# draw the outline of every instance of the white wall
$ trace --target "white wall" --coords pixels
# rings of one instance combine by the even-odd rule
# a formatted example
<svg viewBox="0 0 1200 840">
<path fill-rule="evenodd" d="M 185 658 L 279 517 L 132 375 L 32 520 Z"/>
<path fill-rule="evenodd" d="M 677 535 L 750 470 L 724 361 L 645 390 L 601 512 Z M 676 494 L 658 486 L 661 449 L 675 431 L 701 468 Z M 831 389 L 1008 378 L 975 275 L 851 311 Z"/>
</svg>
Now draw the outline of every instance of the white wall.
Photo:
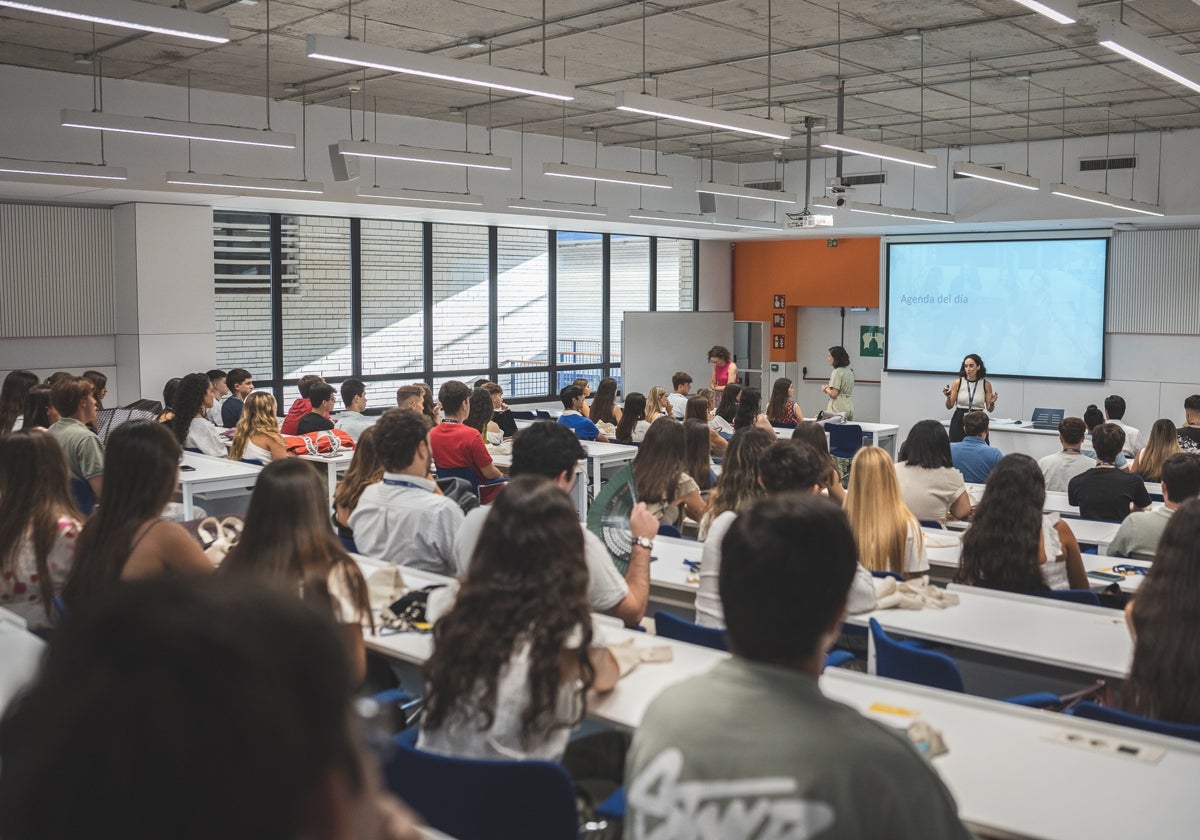
<svg viewBox="0 0 1200 840">
<path fill-rule="evenodd" d="M 855 419 L 866 422 L 880 422 L 880 382 L 883 358 L 863 357 L 857 352 L 861 326 L 881 325 L 881 312 L 877 309 L 859 312 L 846 309 L 844 340 L 840 307 L 800 307 L 797 311 L 795 334 L 796 359 L 794 377 L 796 399 L 806 417 L 813 416 L 825 407 L 828 399 L 819 388 L 828 381 L 831 370 L 827 357 L 828 347 L 843 344 L 850 355 L 855 378 L 853 397 Z M 800 381 L 805 376 L 803 368 L 807 368 L 807 381 Z"/>
<path fill-rule="evenodd" d="M 698 309 L 702 311 L 732 311 L 732 250 L 730 241 L 720 240 L 702 240 L 699 244 L 699 290 Z"/>
</svg>

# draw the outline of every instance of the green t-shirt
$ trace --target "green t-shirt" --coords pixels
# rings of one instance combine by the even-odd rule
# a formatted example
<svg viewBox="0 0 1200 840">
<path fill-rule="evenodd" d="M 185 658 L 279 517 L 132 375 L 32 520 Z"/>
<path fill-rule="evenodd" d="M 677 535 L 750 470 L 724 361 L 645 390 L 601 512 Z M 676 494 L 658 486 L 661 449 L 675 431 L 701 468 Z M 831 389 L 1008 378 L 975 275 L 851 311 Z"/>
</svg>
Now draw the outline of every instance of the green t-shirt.
<svg viewBox="0 0 1200 840">
<path fill-rule="evenodd" d="M 104 454 L 98 437 L 81 422 L 72 418 L 62 418 L 47 430 L 57 441 L 65 454 L 72 477 L 86 480 L 102 474 L 104 470 Z"/>
<path fill-rule="evenodd" d="M 653 701 L 635 735 L 627 759 L 626 840 L 678 840 L 709 837 L 734 840 L 768 837 L 823 840 L 968 838 L 972 836 L 959 820 L 954 799 L 931 766 L 905 739 L 846 705 L 824 697 L 815 680 L 798 672 L 734 657 L 718 664 L 707 673 L 668 688 Z"/>
</svg>

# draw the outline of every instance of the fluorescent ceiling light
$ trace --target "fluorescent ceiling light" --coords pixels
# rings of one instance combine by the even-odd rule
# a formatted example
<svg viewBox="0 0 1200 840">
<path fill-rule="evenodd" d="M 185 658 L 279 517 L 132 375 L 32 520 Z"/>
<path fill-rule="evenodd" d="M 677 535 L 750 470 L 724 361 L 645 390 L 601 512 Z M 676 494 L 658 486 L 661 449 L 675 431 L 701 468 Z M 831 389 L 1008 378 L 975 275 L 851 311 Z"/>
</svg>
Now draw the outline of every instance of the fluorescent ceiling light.
<svg viewBox="0 0 1200 840">
<path fill-rule="evenodd" d="M 790 125 L 783 121 L 766 119 L 737 114 L 719 109 L 682 103 L 667 99 L 630 92 L 622 91 L 614 94 L 614 108 L 624 111 L 640 113 L 671 120 L 723 129 L 735 132 L 788 141 L 793 134 Z"/>
<path fill-rule="evenodd" d="M 781 230 L 779 223 L 760 220 L 753 220 L 735 219 L 730 221 L 722 221 L 714 220 L 710 223 L 715 226 L 750 229 L 760 229 Z"/>
<path fill-rule="evenodd" d="M 292 149 L 296 147 L 295 134 L 249 128 L 189 122 L 146 117 L 62 109 L 61 114 L 61 126 L 115 132 L 247 145 Z"/>
<path fill-rule="evenodd" d="M 908 209 L 888 207 L 883 205 L 854 203 L 849 208 L 852 212 L 890 217 L 932 222 L 943 224 L 952 224 L 956 222 L 955 217 L 948 214 Z"/>
<path fill-rule="evenodd" d="M 126 0 L 0 0 L 0 6 L 101 24 L 152 32 L 215 43 L 227 43 L 230 39 L 230 27 L 228 19 L 218 15 L 186 11 L 182 9 Z"/>
<path fill-rule="evenodd" d="M 1195 91 L 1200 93 L 1200 65 L 1158 45 L 1148 38 L 1115 21 L 1108 20 L 1097 25 L 1097 43 Z"/>
<path fill-rule="evenodd" d="M 1166 215 L 1158 207 L 1131 200 L 1121 199 L 1104 193 L 1087 190 L 1061 183 L 1052 188 L 1052 194 L 1059 196 L 1103 206 L 1161 217 Z"/>
<path fill-rule="evenodd" d="M 508 208 L 514 209 L 565 214 L 595 216 L 607 216 L 608 208 L 590 205 L 520 198 L 509 199 Z"/>
<path fill-rule="evenodd" d="M 570 82 L 530 73 L 377 45 L 323 35 L 307 35 L 307 57 L 407 74 L 565 101 L 575 99 L 575 88 Z"/>
<path fill-rule="evenodd" d="M 99 180 L 127 180 L 126 168 L 95 164 L 21 160 L 0 157 L 0 173 L 11 173 L 24 175 L 98 179 Z"/>
<path fill-rule="evenodd" d="M 962 176 L 982 180 L 1027 190 L 1039 190 L 1041 183 L 1039 179 L 1026 175 L 1012 173 L 982 165 L 964 161 L 954 164 L 954 174 Z"/>
<path fill-rule="evenodd" d="M 483 198 L 469 193 L 458 193 L 438 191 L 428 191 L 403 188 L 374 187 L 364 187 L 360 186 L 357 194 L 361 197 L 365 197 L 423 204 L 441 204 L 465 206 L 482 206 L 484 202 Z"/>
<path fill-rule="evenodd" d="M 475 168 L 509 171 L 512 167 L 511 158 L 479 153 L 459 152 L 460 151 L 372 143 L 363 141 L 341 140 L 338 144 L 339 151 L 342 155 L 435 164 L 454 165 Z"/>
<path fill-rule="evenodd" d="M 841 208 L 837 203 L 837 199 L 826 196 L 813 196 L 809 203 L 811 207 L 834 210 L 841 209 L 846 205 L 843 204 Z"/>
<path fill-rule="evenodd" d="M 779 190 L 769 190 L 710 182 L 696 182 L 696 192 L 745 199 L 794 204 L 797 200 L 797 196 L 793 193 L 786 192 Z"/>
<path fill-rule="evenodd" d="M 912 151 L 891 145 L 835 133 L 826 133 L 819 146 L 853 154 L 863 155 L 930 169 L 936 168 L 937 160 L 933 154 L 917 151 Z"/>
<path fill-rule="evenodd" d="M 670 177 L 661 175 L 605 169 L 561 163 L 545 163 L 543 167 L 543 174 L 551 176 L 621 184 L 660 189 L 670 189 L 674 186 Z"/>
<path fill-rule="evenodd" d="M 1078 6 L 1076 0 L 1015 0 L 1020 4 L 1061 24 L 1074 24 L 1078 18 Z"/>
<path fill-rule="evenodd" d="M 303 180 L 263 178 L 218 174 L 186 172 L 168 172 L 166 176 L 167 183 L 171 184 L 202 187 L 214 187 L 223 189 L 314 194 L 324 193 L 323 183 Z"/>
<path fill-rule="evenodd" d="M 629 219 L 636 219 L 712 226 L 713 222 L 708 218 L 702 215 L 652 210 L 635 209 L 628 212 Z"/>
</svg>

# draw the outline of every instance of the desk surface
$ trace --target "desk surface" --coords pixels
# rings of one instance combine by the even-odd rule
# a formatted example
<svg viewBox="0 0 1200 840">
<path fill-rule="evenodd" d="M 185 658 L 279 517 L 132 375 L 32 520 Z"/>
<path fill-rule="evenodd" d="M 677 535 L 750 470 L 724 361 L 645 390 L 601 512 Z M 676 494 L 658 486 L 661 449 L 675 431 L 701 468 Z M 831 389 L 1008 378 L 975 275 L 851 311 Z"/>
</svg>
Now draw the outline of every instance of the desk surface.
<svg viewBox="0 0 1200 840">
<path fill-rule="evenodd" d="M 1068 501 L 1068 493 L 1064 491 L 1047 491 L 1043 509 L 1047 512 L 1056 512 L 1066 516 L 1079 517 L 1079 508 Z M 978 504 L 984 493 L 985 485 L 978 483 L 966 483 L 966 488 L 973 506 Z M 1157 496 L 1161 498 L 1161 483 L 1145 483 L 1147 491 L 1152 497 Z M 1162 506 L 1162 502 L 1152 502 L 1150 509 L 1155 509 Z"/>
<path fill-rule="evenodd" d="M 1112 542 L 1120 526 L 1120 523 L 1103 521 L 1076 519 L 1063 519 L 1081 545 L 1089 545 L 1106 546 Z M 969 522 L 961 521 L 951 521 L 946 523 L 948 529 L 961 532 L 966 530 L 969 526 Z"/>
<path fill-rule="evenodd" d="M 12 699 L 37 673 L 45 646 L 43 640 L 16 623 L 0 618 L 0 714 Z"/>
<path fill-rule="evenodd" d="M 181 464 L 194 468 L 187 471 L 179 471 L 179 484 L 202 484 L 217 481 L 248 479 L 253 483 L 263 468 L 258 465 L 195 453 L 184 452 Z"/>
</svg>

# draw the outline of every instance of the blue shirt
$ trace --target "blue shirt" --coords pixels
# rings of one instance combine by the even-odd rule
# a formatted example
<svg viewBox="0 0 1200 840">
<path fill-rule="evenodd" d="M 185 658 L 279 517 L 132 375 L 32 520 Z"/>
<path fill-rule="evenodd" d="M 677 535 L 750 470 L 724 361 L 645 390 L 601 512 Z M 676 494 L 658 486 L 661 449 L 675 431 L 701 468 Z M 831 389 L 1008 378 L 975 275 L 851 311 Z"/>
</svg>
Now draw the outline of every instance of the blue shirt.
<svg viewBox="0 0 1200 840">
<path fill-rule="evenodd" d="M 950 445 L 953 464 L 962 474 L 965 481 L 969 483 L 985 483 L 992 470 L 1004 455 L 999 450 L 989 445 L 982 438 L 971 436 Z"/>
<path fill-rule="evenodd" d="M 243 400 L 231 394 L 221 406 L 222 424 L 227 428 L 235 428 L 242 414 L 244 406 Z"/>
<path fill-rule="evenodd" d="M 592 421 L 576 411 L 566 410 L 558 417 L 558 422 L 570 428 L 576 435 L 578 439 L 589 441 L 595 440 L 599 434 L 598 428 Z"/>
</svg>

